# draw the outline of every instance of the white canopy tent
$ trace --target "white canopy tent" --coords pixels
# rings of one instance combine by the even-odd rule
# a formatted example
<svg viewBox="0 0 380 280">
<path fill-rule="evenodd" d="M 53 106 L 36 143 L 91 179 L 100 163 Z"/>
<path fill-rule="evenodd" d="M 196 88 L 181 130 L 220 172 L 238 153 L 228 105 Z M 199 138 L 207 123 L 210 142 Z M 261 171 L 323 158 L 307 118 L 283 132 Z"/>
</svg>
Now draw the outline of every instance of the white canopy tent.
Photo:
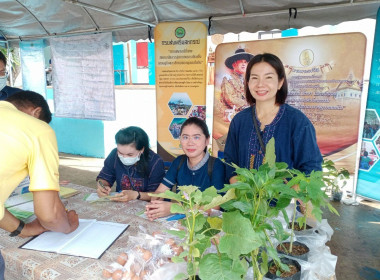
<svg viewBox="0 0 380 280">
<path fill-rule="evenodd" d="M 186 21 L 200 21 L 205 23 L 209 28 L 210 35 L 232 32 L 237 33 L 244 31 L 250 32 L 265 31 L 276 29 L 301 28 L 307 26 L 313 26 L 317 27 L 328 24 L 337 24 L 344 21 L 352 21 L 367 18 L 375 18 L 380 2 L 379 0 L 323 0 L 319 1 L 301 0 L 280 1 L 276 0 L 198 0 L 194 1 L 186 0 L 53 0 L 46 1 L 35 0 L 0 0 L 0 37 L 9 42 L 24 40 L 100 32 L 113 32 L 114 41 L 127 41 L 131 39 L 144 39 L 149 38 L 149 31 L 161 22 Z"/>
</svg>

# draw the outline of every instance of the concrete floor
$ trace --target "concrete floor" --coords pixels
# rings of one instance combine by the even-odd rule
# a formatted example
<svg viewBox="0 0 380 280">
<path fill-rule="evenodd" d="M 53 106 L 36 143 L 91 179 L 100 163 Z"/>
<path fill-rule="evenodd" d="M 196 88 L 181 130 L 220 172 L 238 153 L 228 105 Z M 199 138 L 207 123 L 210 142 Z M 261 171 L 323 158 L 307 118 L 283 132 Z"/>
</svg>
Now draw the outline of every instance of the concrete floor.
<svg viewBox="0 0 380 280">
<path fill-rule="evenodd" d="M 339 280 L 380 280 L 380 203 L 361 200 L 358 206 L 347 205 L 332 201 L 332 205 L 339 211 L 340 217 L 325 210 L 324 216 L 334 231 L 331 241 L 327 243 L 331 250 L 332 254 L 338 256 L 336 268 L 336 278 Z M 95 179 L 104 164 L 104 159 L 90 158 L 80 156 L 60 153 L 60 179 L 63 184 L 65 181 L 89 187 L 96 187 Z"/>
</svg>

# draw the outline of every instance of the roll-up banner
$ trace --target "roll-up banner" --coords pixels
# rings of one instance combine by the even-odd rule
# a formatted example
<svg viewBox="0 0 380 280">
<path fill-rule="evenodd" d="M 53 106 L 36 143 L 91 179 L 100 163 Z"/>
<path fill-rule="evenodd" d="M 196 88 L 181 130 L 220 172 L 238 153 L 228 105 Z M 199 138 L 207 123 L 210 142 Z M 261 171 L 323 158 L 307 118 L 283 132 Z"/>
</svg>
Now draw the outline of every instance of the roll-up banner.
<svg viewBox="0 0 380 280">
<path fill-rule="evenodd" d="M 171 162 L 174 158 L 183 153 L 179 145 L 179 134 L 182 123 L 190 116 L 196 116 L 205 120 L 206 116 L 205 112 L 206 94 L 206 68 L 207 46 L 207 32 L 206 27 L 203 23 L 197 22 L 171 22 L 169 23 L 161 23 L 156 26 L 154 31 L 155 47 L 156 87 L 157 111 L 157 153 L 167 162 Z"/>
<path fill-rule="evenodd" d="M 362 94 L 366 44 L 366 37 L 361 33 L 338 34 L 287 38 L 219 44 L 215 52 L 215 87 L 213 129 L 213 154 L 221 156 L 224 146 L 230 122 L 236 114 L 248 106 L 245 100 L 244 88 L 243 84 L 245 69 L 243 62 L 256 54 L 267 52 L 277 55 L 283 62 L 287 75 L 289 92 L 286 102 L 304 112 L 312 122 L 316 130 L 318 145 L 323 155 L 336 162 L 337 167 L 346 167 L 351 173 L 355 172 L 361 98 Z"/>
<path fill-rule="evenodd" d="M 380 152 L 380 131 L 379 127 L 380 121 L 380 7 L 377 13 L 377 17 L 374 41 L 369 87 L 365 117 L 363 128 L 362 143 L 360 155 L 358 179 L 357 183 L 356 192 L 359 195 L 380 201 L 380 164 L 379 160 Z"/>
</svg>

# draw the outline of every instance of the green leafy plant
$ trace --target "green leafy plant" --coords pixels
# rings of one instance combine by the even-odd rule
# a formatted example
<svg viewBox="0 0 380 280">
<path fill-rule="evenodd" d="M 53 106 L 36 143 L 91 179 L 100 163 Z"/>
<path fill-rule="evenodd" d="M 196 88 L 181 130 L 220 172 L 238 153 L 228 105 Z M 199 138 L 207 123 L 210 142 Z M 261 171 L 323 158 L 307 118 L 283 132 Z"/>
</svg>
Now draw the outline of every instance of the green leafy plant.
<svg viewBox="0 0 380 280">
<path fill-rule="evenodd" d="M 233 184 L 228 184 L 220 191 L 224 196 L 218 194 L 215 188 L 211 187 L 202 192 L 197 187 L 191 186 L 181 186 L 178 193 L 166 192 L 155 196 L 171 199 L 179 202 L 172 205 L 171 212 L 185 214 L 186 218 L 182 220 L 182 224 L 186 229 L 182 231 L 171 231 L 171 233 L 184 239 L 182 245 L 185 249 L 174 261 L 187 261 L 187 274 L 177 275 L 176 279 L 194 279 L 198 272 L 201 279 L 214 280 L 226 279 L 239 280 L 246 275 L 248 268 L 252 267 L 254 279 L 261 280 L 268 271 L 269 259 L 273 260 L 277 269 L 277 277 L 284 271 L 289 271 L 289 267 L 281 262 L 275 246 L 293 235 L 295 216 L 293 214 L 291 234 L 285 231 L 280 218 L 280 212 L 288 225 L 290 221 L 285 209 L 294 198 L 313 208 L 310 211 L 318 221 L 322 219 L 322 208 L 326 207 L 331 211 L 338 214 L 334 208 L 330 205 L 324 190 L 325 184 L 323 172 L 317 171 L 307 175 L 297 170 L 289 169 L 286 163 L 276 162 L 274 139 L 271 139 L 266 147 L 266 156 L 263 164 L 257 169 L 240 168 L 234 165 L 238 181 Z M 206 217 L 204 212 L 219 205 L 225 210 L 221 217 Z M 216 253 L 205 253 L 206 249 L 210 247 L 213 239 L 216 247 Z M 301 216 L 296 221 L 306 226 L 306 216 Z"/>
<path fill-rule="evenodd" d="M 333 192 L 337 193 L 341 191 L 347 183 L 348 178 L 349 179 L 350 175 L 349 171 L 347 169 L 343 168 L 337 169 L 334 162 L 333 161 L 328 159 L 324 159 L 322 166 L 323 170 L 323 180 L 326 186 L 325 192 L 331 191 L 329 192 L 333 193 Z"/>
<path fill-rule="evenodd" d="M 14 82 L 17 77 L 18 72 L 19 74 L 20 64 L 20 59 L 18 54 L 14 48 L 9 48 L 9 49 L 2 47 L 0 47 L 0 50 L 4 55 L 7 59 L 7 64 L 9 68 L 13 75 L 13 81 L 11 82 Z M 9 54 L 8 52 L 9 50 Z"/>
<path fill-rule="evenodd" d="M 276 234 L 279 236 L 285 236 L 284 230 L 281 223 L 277 218 L 281 211 L 287 217 L 285 209 L 289 204 L 292 198 L 296 195 L 295 191 L 284 184 L 284 179 L 292 176 L 291 171 L 287 167 L 287 163 L 275 163 L 274 142 L 274 138 L 268 142 L 265 162 L 258 170 L 252 169 L 240 168 L 235 165 L 238 182 L 225 186 L 222 192 L 234 191 L 235 197 L 221 206 L 227 211 L 223 213 L 222 226 L 222 235 L 218 249 L 218 253 L 213 255 L 208 255 L 200 261 L 200 277 L 205 279 L 204 275 L 210 276 L 211 280 L 218 279 L 217 276 L 213 277 L 211 269 L 217 267 L 219 263 L 226 262 L 226 257 L 230 259 L 229 264 L 239 264 L 240 270 L 236 270 L 234 275 L 230 275 L 230 279 L 241 279 L 249 266 L 253 266 L 254 279 L 262 279 L 268 270 L 268 259 L 272 257 L 282 270 L 288 270 L 287 266 L 282 264 L 272 241 L 272 237 Z"/>
<path fill-rule="evenodd" d="M 227 191 L 225 195 L 220 195 L 214 187 L 208 187 L 205 191 L 201 192 L 198 187 L 189 185 L 190 186 L 179 186 L 177 193 L 169 191 L 159 194 L 151 194 L 154 196 L 170 199 L 176 201 L 171 207 L 171 212 L 184 214 L 186 217 L 180 221 L 186 230 L 169 230 L 170 233 L 183 239 L 185 241 L 179 246 L 183 246 L 184 250 L 178 257 L 171 258 L 175 262 L 187 261 L 187 274 L 178 274 L 175 279 L 195 279 L 198 272 L 200 260 L 204 254 L 205 250 L 211 246 L 211 240 L 216 238 L 221 229 L 221 219 L 217 217 L 207 217 L 207 211 L 226 202 L 235 196 L 233 190 Z M 215 273 L 227 273 L 227 269 L 226 262 L 230 260 L 226 257 L 223 266 L 225 269 Z M 232 267 L 232 271 L 235 269 Z"/>
<path fill-rule="evenodd" d="M 276 250 L 274 242 L 281 242 L 288 238 L 290 234 L 285 231 L 279 218 L 281 212 L 285 220 L 289 225 L 289 219 L 285 210 L 290 203 L 292 199 L 298 199 L 306 205 L 310 204 L 314 208 L 310 211 L 319 221 L 323 217 L 321 208 L 326 207 L 332 211 L 337 213 L 335 209 L 330 205 L 324 190 L 323 173 L 319 171 L 307 175 L 295 169 L 289 169 L 286 163 L 276 162 L 274 139 L 270 139 L 266 147 L 266 156 L 263 164 L 257 169 L 240 168 L 234 165 L 238 180 L 235 184 L 226 185 L 222 192 L 234 190 L 235 197 L 221 206 L 227 211 L 223 213 L 222 226 L 222 235 L 218 249 L 218 254 L 214 256 L 208 256 L 200 260 L 200 278 L 204 275 L 212 277 L 203 279 L 219 279 L 211 275 L 211 267 L 215 268 L 227 256 L 233 264 L 239 263 L 242 268 L 252 266 L 253 272 L 253 279 L 262 279 L 268 271 L 268 260 L 272 258 L 277 268 L 278 277 L 283 271 L 289 271 L 289 267 L 281 262 Z M 228 279 L 241 279 L 245 272 L 241 275 L 236 275 Z M 292 218 L 292 231 L 290 235 L 293 236 L 295 216 Z M 305 224 L 306 217 L 300 217 L 297 221 Z"/>
</svg>

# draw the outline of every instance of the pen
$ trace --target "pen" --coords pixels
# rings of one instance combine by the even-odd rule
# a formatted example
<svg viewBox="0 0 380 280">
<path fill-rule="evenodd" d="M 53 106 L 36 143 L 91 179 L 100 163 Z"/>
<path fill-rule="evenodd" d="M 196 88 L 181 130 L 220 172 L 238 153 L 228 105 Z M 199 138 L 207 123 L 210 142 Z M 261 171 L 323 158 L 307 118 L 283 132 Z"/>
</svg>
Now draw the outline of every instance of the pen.
<svg viewBox="0 0 380 280">
<path fill-rule="evenodd" d="M 98 180 L 99 185 L 104 189 L 106 189 L 102 181 L 100 180 Z"/>
</svg>

